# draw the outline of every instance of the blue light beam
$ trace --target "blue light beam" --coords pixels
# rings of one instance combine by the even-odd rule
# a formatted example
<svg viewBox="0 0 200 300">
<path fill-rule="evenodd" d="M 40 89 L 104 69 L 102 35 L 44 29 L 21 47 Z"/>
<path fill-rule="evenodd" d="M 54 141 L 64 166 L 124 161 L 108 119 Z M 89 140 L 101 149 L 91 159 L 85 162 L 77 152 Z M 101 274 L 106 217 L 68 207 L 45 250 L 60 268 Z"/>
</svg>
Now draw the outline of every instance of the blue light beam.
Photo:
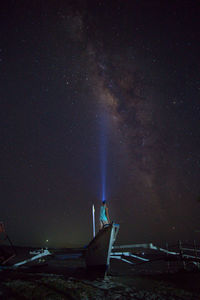
<svg viewBox="0 0 200 300">
<path fill-rule="evenodd" d="M 106 127 L 106 121 L 105 116 L 103 119 L 102 117 L 101 128 L 100 145 L 100 149 L 101 167 L 101 197 L 102 201 L 105 201 L 106 199 L 106 183 L 107 177 L 106 179 L 107 169 L 106 167 L 107 163 L 107 144 Z"/>
</svg>

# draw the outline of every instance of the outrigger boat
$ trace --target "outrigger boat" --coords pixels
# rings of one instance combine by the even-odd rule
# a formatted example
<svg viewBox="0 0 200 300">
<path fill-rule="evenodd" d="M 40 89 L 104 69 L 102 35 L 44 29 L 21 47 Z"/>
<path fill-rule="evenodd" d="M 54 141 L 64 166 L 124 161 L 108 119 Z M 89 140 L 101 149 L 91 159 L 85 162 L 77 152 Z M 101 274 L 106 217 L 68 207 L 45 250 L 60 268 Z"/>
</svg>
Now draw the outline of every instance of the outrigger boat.
<svg viewBox="0 0 200 300">
<path fill-rule="evenodd" d="M 31 251 L 31 248 L 19 247 L 14 246 L 11 241 L 6 232 L 5 227 L 3 222 L 0 222 L 0 229 L 1 243 L 2 241 L 0 248 L 0 270 L 11 269 L 15 269 L 22 266 L 29 265 L 34 262 L 37 262 L 43 258 L 50 255 L 52 254 L 47 250 L 49 249 L 44 249 Z M 7 242 L 7 244 L 4 243 Z"/>
<path fill-rule="evenodd" d="M 149 263 L 157 261 L 163 261 L 167 262 L 167 267 L 169 271 L 169 263 L 172 262 L 181 263 L 184 270 L 200 270 L 200 245 L 197 247 L 195 240 L 193 244 L 183 244 L 179 239 L 178 245 L 171 246 L 171 251 L 167 243 L 167 249 L 155 246 L 151 243 L 143 244 L 119 245 L 113 246 L 112 252 L 110 257 L 113 259 L 117 259 L 129 264 L 136 266 L 142 264 Z"/>
<path fill-rule="evenodd" d="M 95 236 L 95 229 L 93 233 L 93 238 L 89 244 L 85 248 L 73 249 L 61 249 L 44 249 L 33 251 L 29 249 L 29 253 L 20 254 L 19 247 L 14 247 L 5 230 L 4 224 L 0 221 L 0 233 L 4 235 L 4 240 L 7 240 L 9 243 L 8 247 L 0 246 L 0 270 L 21 268 L 23 266 L 29 266 L 30 264 L 34 264 L 38 261 L 42 261 L 47 257 L 54 259 L 66 260 L 80 258 L 84 261 L 89 275 L 104 277 L 107 273 L 110 267 L 110 259 L 116 259 L 132 265 L 136 265 L 161 260 L 169 262 L 172 261 L 182 262 L 184 269 L 194 267 L 200 270 L 200 246 L 197 246 L 195 241 L 193 245 L 183 245 L 179 240 L 178 249 L 175 250 L 173 246 L 170 252 L 168 245 L 166 245 L 166 249 L 156 246 L 151 243 L 147 244 L 115 245 L 114 244 L 119 231 L 119 225 L 114 223 L 106 225 Z"/>
<path fill-rule="evenodd" d="M 85 255 L 86 264 L 87 268 L 88 271 L 93 273 L 94 274 L 101 274 L 104 276 L 107 272 L 109 268 L 112 249 L 118 233 L 119 229 L 119 225 L 114 223 L 110 223 L 112 224 L 105 225 L 103 229 L 101 229 L 89 244 L 87 247 Z"/>
<path fill-rule="evenodd" d="M 64 250 L 64 249 L 57 250 L 53 249 L 50 250 L 46 249 L 37 250 L 35 249 L 24 250 L 26 249 L 18 247 L 13 247 L 12 253 L 9 257 L 9 264 L 7 264 L 8 260 L 4 260 L 0 262 L 0 270 L 9 269 L 14 269 L 22 267 L 31 266 L 41 260 L 43 261 L 47 256 L 52 256 L 52 259 L 65 260 L 69 259 L 84 258 L 85 260 L 86 269 L 89 275 L 103 277 L 105 276 L 109 268 L 112 249 L 118 233 L 119 229 L 119 225 L 114 223 L 110 223 L 112 224 L 105 225 L 104 228 L 99 231 L 86 248 L 82 248 L 78 249 L 79 253 L 75 253 L 75 248 L 71 256 L 68 249 Z M 5 249 L 9 249 L 11 247 L 7 246 Z"/>
</svg>

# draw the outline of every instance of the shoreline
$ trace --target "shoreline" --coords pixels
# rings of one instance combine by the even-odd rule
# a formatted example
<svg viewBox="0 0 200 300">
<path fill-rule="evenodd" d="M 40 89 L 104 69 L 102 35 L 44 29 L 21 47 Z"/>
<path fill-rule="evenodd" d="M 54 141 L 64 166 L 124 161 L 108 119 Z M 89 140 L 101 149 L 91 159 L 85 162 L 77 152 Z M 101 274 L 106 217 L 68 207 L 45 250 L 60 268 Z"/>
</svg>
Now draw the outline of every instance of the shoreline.
<svg viewBox="0 0 200 300">
<path fill-rule="evenodd" d="M 180 269 L 175 272 L 170 272 L 164 271 L 164 264 L 160 265 L 163 270 L 158 271 L 158 269 L 152 265 L 128 266 L 125 263 L 117 261 L 112 261 L 108 275 L 103 279 L 98 278 L 92 279 L 88 276 L 85 266 L 84 258 L 64 260 L 56 260 L 53 256 L 49 258 L 37 265 L 30 267 L 19 268 L 15 270 L 6 270 L 0 272 L 0 299 L 80 299 L 144 299 L 181 299 L 186 300 L 193 299 L 197 300 L 200 299 L 200 271 L 189 272 Z"/>
</svg>

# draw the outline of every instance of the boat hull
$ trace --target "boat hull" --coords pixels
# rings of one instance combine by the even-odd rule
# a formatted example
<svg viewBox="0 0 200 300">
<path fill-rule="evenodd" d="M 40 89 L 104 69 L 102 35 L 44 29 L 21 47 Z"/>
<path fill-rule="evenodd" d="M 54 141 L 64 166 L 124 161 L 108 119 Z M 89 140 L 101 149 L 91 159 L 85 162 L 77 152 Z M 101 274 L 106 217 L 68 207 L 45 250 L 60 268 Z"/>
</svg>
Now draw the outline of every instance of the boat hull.
<svg viewBox="0 0 200 300">
<path fill-rule="evenodd" d="M 86 251 L 86 255 L 85 256 L 87 269 L 91 272 L 105 275 L 109 267 L 110 263 L 110 257 L 111 251 L 119 229 L 119 225 L 113 223 L 108 225 L 101 230 L 100 230 L 96 236 L 89 244 Z"/>
</svg>

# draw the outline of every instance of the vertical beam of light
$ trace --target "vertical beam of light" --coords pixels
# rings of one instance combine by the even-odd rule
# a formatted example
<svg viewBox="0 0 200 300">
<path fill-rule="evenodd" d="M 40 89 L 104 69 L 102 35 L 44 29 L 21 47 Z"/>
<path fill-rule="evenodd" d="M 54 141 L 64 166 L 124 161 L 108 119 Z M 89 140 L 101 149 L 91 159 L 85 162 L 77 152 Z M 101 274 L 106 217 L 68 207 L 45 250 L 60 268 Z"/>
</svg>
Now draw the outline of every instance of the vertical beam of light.
<svg viewBox="0 0 200 300">
<path fill-rule="evenodd" d="M 105 149 L 102 145 L 101 149 L 102 147 L 101 160 L 101 172 L 102 188 L 102 201 L 106 200 L 106 154 Z"/>
<path fill-rule="evenodd" d="M 107 170 L 106 171 L 107 157 L 107 144 L 106 127 L 106 120 L 105 115 L 102 119 L 101 125 L 100 148 L 101 169 L 101 199 L 102 201 L 106 200 L 106 180 L 107 180 L 106 176 Z"/>
</svg>

